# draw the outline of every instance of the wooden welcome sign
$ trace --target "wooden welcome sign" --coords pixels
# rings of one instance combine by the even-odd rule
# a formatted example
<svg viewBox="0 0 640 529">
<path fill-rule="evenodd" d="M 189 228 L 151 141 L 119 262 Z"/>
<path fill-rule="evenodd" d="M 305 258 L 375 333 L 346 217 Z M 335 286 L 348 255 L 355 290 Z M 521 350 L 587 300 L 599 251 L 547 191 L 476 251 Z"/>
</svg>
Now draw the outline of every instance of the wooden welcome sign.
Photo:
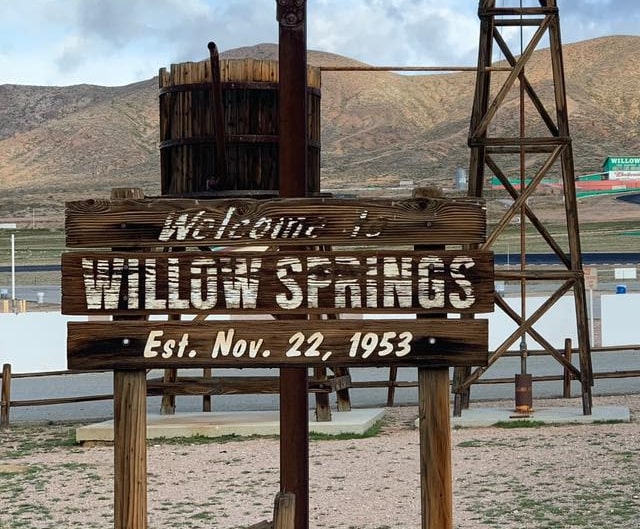
<svg viewBox="0 0 640 529">
<path fill-rule="evenodd" d="M 450 428 L 448 418 L 449 366 L 486 366 L 488 359 L 488 332 L 486 320 L 446 318 L 447 312 L 462 315 L 493 311 L 493 254 L 466 248 L 484 241 L 486 217 L 483 202 L 474 199 L 344 200 L 322 198 L 253 200 L 243 199 L 201 200 L 140 198 L 73 202 L 66 206 L 67 247 L 81 249 L 62 256 L 62 310 L 64 314 L 112 315 L 114 321 L 68 323 L 68 368 L 73 369 L 113 369 L 114 377 L 114 528 L 146 529 L 146 370 L 156 368 L 267 367 L 292 368 L 323 367 L 414 366 L 418 368 L 421 452 L 421 488 L 423 492 L 423 527 L 451 528 Z M 282 315 L 339 314 L 415 314 L 417 319 L 317 319 L 233 321 L 207 320 L 208 314 Z M 304 483 L 295 515 L 306 528 L 308 482 Z M 149 315 L 187 315 L 183 321 L 148 319 Z"/>
<path fill-rule="evenodd" d="M 322 245 L 443 244 L 472 244 L 485 239 L 485 207 L 476 199 L 357 200 L 326 198 L 275 199 L 267 200 L 243 199 L 196 200 L 163 198 L 159 199 L 86 200 L 66 203 L 66 241 L 69 248 L 224 246 L 243 246 L 254 244 L 281 246 Z"/>
<path fill-rule="evenodd" d="M 422 251 L 386 249 L 392 245 L 464 245 L 482 242 L 485 230 L 484 204 L 471 199 L 351 200 L 314 198 L 261 200 L 241 199 L 210 200 L 152 199 L 71 202 L 66 205 L 67 246 L 79 248 L 116 247 L 118 252 L 74 252 L 63 255 L 62 308 L 64 314 L 150 315 L 155 314 L 205 314 L 474 313 L 493 311 L 493 257 L 490 252 L 459 250 Z M 345 321 L 340 320 L 299 322 L 293 332 L 289 323 L 278 321 L 243 322 L 242 329 L 228 322 L 131 322 L 69 323 L 68 328 L 68 366 L 73 369 L 135 369 L 194 367 L 280 367 L 288 365 L 379 366 L 457 366 L 485 364 L 487 355 L 487 323 L 479 320 L 427 320 Z M 217 246 L 249 246 L 261 243 L 284 248 L 280 251 L 213 251 Z M 340 251 L 300 251 L 301 245 L 345 245 L 352 249 Z M 184 251 L 156 251 L 178 246 Z M 377 245 L 384 250 L 357 249 Z"/>
<path fill-rule="evenodd" d="M 211 313 L 289 313 L 386 312 L 407 313 L 444 312 L 458 313 L 491 311 L 492 307 L 492 291 L 493 261 L 488 252 L 425 252 L 386 251 L 319 252 L 155 252 L 69 253 L 63 256 L 62 288 L 64 308 L 68 314 L 106 314 Z"/>
<path fill-rule="evenodd" d="M 463 322 L 443 319 L 433 320 L 297 321 L 294 329 L 290 323 L 277 321 L 242 322 L 236 326 L 233 322 L 200 321 L 192 322 L 135 322 L 127 321 L 109 322 L 69 323 L 69 367 L 76 369 L 126 369 L 226 367 L 231 368 L 282 367 L 287 365 L 360 367 L 364 365 L 387 366 L 418 366 L 431 367 L 481 365 L 486 361 L 487 325 L 486 320 L 470 320 Z"/>
</svg>

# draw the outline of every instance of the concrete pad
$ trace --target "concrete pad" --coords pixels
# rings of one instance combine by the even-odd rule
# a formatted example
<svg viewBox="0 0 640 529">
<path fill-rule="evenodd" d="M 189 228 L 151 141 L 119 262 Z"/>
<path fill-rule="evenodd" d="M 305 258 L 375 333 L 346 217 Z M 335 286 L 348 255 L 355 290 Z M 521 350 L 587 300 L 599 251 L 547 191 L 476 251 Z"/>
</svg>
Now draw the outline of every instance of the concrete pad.
<svg viewBox="0 0 640 529">
<path fill-rule="evenodd" d="M 200 436 L 213 437 L 232 435 L 242 436 L 263 435 L 279 435 L 279 411 L 256 411 L 249 412 L 180 413 L 173 415 L 148 414 L 147 419 L 147 439 Z M 309 431 L 314 432 L 335 435 L 346 433 L 353 434 L 362 434 L 384 417 L 384 409 L 377 408 L 373 409 L 358 409 L 347 412 L 332 412 L 332 420 L 328 422 L 315 422 L 315 413 L 311 411 L 309 417 Z M 113 420 L 76 428 L 76 438 L 77 442 L 92 441 L 114 441 Z"/>
<path fill-rule="evenodd" d="M 548 407 L 538 408 L 528 415 L 517 414 L 513 410 L 498 408 L 471 408 L 463 411 L 461 417 L 452 417 L 451 421 L 452 427 L 486 427 L 491 426 L 499 422 L 526 421 L 542 422 L 546 424 L 570 424 L 577 423 L 586 424 L 600 422 L 630 422 L 630 412 L 628 408 L 619 406 L 601 406 L 592 408 L 592 415 L 586 416 L 582 414 L 582 408 L 576 407 Z"/>
</svg>

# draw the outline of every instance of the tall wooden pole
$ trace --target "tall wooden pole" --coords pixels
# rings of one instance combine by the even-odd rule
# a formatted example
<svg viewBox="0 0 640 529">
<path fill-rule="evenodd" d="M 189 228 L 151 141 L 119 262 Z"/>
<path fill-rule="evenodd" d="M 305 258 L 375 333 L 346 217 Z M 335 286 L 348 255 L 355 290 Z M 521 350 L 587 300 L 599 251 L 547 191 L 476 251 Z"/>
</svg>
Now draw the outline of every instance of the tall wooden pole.
<svg viewBox="0 0 640 529">
<path fill-rule="evenodd" d="M 575 187 L 575 175 L 572 147 L 570 140 L 562 154 L 561 162 L 563 178 L 564 202 L 566 213 L 566 219 L 571 260 L 571 269 L 576 275 L 576 280 L 574 286 L 574 296 L 577 321 L 578 345 L 580 364 L 583 411 L 584 415 L 592 415 L 592 396 L 591 387 L 593 382 L 588 325 L 586 293 L 583 272 L 576 192 Z M 566 94 L 559 16 L 555 16 L 550 26 L 549 35 L 554 83 L 558 130 L 560 136 L 570 138 L 567 101 Z M 550 7 L 556 7 L 556 0 L 549 0 Z"/>
<path fill-rule="evenodd" d="M 307 189 L 307 60 L 306 33 L 306 0 L 277 0 L 277 18 L 279 22 L 279 132 L 280 139 L 279 152 L 279 188 L 281 197 L 292 198 L 305 196 Z M 280 474 L 282 491 L 295 494 L 295 529 L 307 529 L 309 520 L 308 497 L 309 493 L 308 440 L 308 368 L 283 368 L 280 373 Z"/>
<path fill-rule="evenodd" d="M 418 368 L 420 454 L 422 529 L 453 529 L 453 502 L 452 479 L 451 444 L 449 390 L 449 368 Z"/>
<path fill-rule="evenodd" d="M 146 440 L 146 372 L 143 368 L 135 370 L 114 370 L 114 529 L 147 529 L 147 463 Z M 143 198 L 144 194 L 140 188 L 116 188 L 111 191 L 111 199 L 125 198 L 130 199 Z M 125 315 L 113 319 L 126 319 Z M 139 319 L 141 317 L 134 316 L 128 318 Z"/>
<path fill-rule="evenodd" d="M 144 370 L 115 370 L 114 376 L 114 529 L 147 529 L 147 471 L 146 448 L 146 374 Z"/>
<path fill-rule="evenodd" d="M 420 367 L 418 372 L 419 427 L 420 445 L 421 505 L 421 529 L 453 529 L 453 502 L 449 386 L 449 367 L 429 368 Z M 415 188 L 413 194 L 415 198 L 440 198 L 443 194 L 438 187 Z M 435 251 L 444 250 L 445 246 L 431 245 L 416 245 L 415 250 Z M 446 314 L 418 314 L 417 319 L 447 318 Z"/>
</svg>

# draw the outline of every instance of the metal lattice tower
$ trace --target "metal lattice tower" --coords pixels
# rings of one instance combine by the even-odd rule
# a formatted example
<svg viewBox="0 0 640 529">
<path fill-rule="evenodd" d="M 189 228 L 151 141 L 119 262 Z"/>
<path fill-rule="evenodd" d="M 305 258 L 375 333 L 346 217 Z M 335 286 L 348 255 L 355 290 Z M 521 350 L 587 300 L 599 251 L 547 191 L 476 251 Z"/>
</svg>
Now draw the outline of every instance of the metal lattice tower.
<svg viewBox="0 0 640 529">
<path fill-rule="evenodd" d="M 522 303 L 521 312 L 515 310 L 497 293 L 495 304 L 515 322 L 517 329 L 490 356 L 489 367 L 520 339 L 522 365 L 526 366 L 526 336 L 539 343 L 581 383 L 583 410 L 585 415 L 591 414 L 592 400 L 591 394 L 592 372 L 584 278 L 581 255 L 572 145 L 569 129 L 559 16 L 557 0 L 540 0 L 531 7 L 523 7 L 522 0 L 502 1 L 513 6 L 496 7 L 496 0 L 479 0 L 480 32 L 478 68 L 468 143 L 471 150 L 469 177 L 469 196 L 483 197 L 488 178 L 496 177 L 513 201 L 492 225 L 482 249 L 492 249 L 514 220 L 520 215 L 520 265 L 517 270 L 496 270 L 496 279 L 519 283 Z M 574 297 L 579 356 L 579 368 L 572 365 L 570 361 L 535 329 L 535 324 L 563 295 L 572 292 Z M 530 203 L 534 193 L 540 192 L 542 180 L 555 172 L 559 177 L 566 222 L 566 234 L 552 234 Z M 527 70 L 535 50 L 548 42 L 553 89 L 546 88 L 546 102 L 527 77 Z M 543 240 L 560 262 L 560 266 L 548 269 L 532 268 L 526 264 L 526 243 L 532 231 Z M 488 368 L 478 368 L 473 371 L 458 369 L 454 376 L 455 414 L 459 415 L 468 402 L 470 387 Z M 555 290 L 541 306 L 530 314 L 526 314 L 527 285 L 533 282 L 543 282 Z M 518 28 L 521 34 L 519 55 L 513 52 L 502 35 L 503 28 Z M 492 65 L 494 51 L 498 52 L 510 68 L 508 73 L 500 75 Z M 507 177 L 518 173 L 518 182 Z M 525 33 L 530 37 L 526 44 L 523 37 Z"/>
</svg>

